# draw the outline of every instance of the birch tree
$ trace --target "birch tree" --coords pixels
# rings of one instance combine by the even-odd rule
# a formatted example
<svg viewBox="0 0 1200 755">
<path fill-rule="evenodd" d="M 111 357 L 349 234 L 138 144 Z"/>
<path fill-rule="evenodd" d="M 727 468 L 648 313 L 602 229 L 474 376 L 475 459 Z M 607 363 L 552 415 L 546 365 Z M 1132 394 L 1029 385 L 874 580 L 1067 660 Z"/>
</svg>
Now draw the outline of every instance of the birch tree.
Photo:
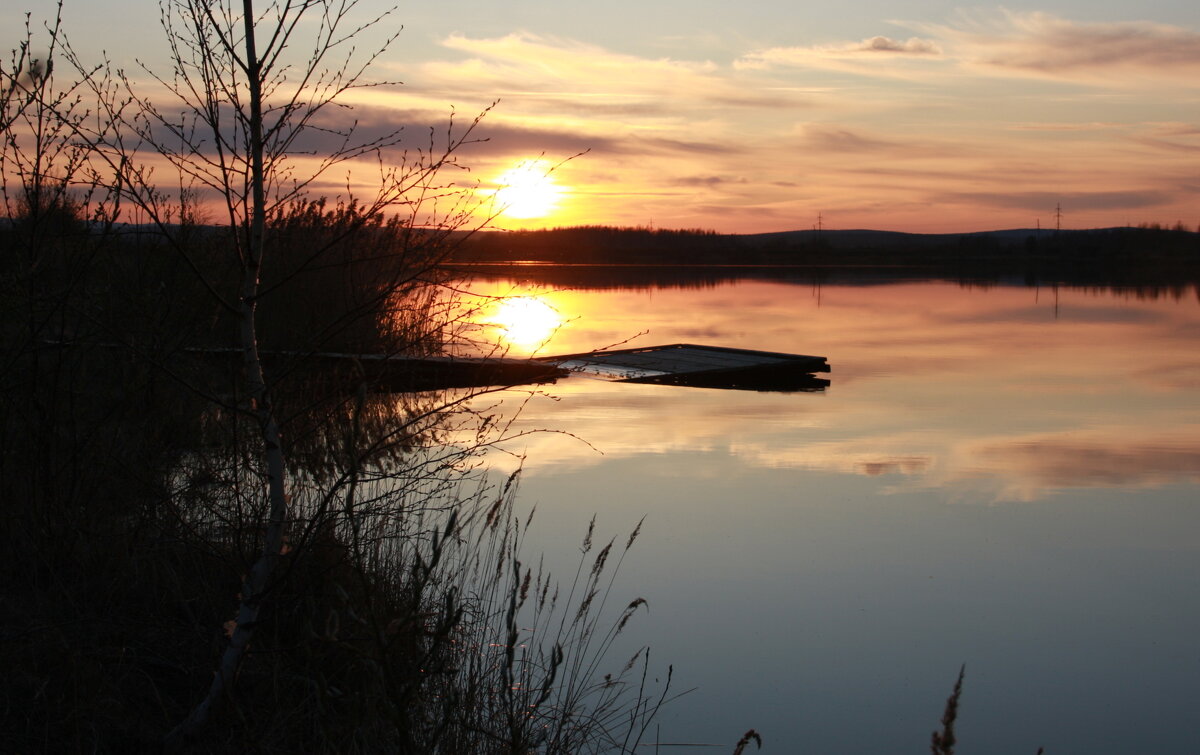
<svg viewBox="0 0 1200 755">
<path fill-rule="evenodd" d="M 200 728 L 232 686 L 252 638 L 284 547 L 290 502 L 288 469 L 270 383 L 264 368 L 258 317 L 271 223 L 335 167 L 371 157 L 377 169 L 378 192 L 359 203 L 359 215 L 366 220 L 386 211 L 409 214 L 413 227 L 421 226 L 431 198 L 443 199 L 442 222 L 429 232 L 442 235 L 464 218 L 464 195 L 438 175 L 455 164 L 455 152 L 469 140 L 474 123 L 457 135 L 451 130 L 438 145 L 432 132 L 427 146 L 384 159 L 384 152 L 400 144 L 399 130 L 360 139 L 353 118 L 341 101 L 352 90 L 381 85 L 366 78 L 367 69 L 395 41 L 398 28 L 365 55 L 357 51 L 356 42 L 392 23 L 390 10 L 359 22 L 358 0 L 277 0 L 256 11 L 253 0 L 166 0 L 159 8 L 172 59 L 169 75 L 143 67 L 158 89 L 152 94 L 128 72 L 116 72 L 122 91 L 96 89 L 109 117 L 123 126 L 119 139 L 97 133 L 92 146 L 114 172 L 126 196 L 170 239 L 184 197 L 218 198 L 226 234 L 222 236 L 240 274 L 236 290 L 228 292 L 197 263 L 192 266 L 221 307 L 238 321 L 236 347 L 241 353 L 244 401 L 239 410 L 252 416 L 258 429 L 266 505 L 260 554 L 245 575 L 236 616 L 227 627 L 229 639 L 206 694 L 167 739 L 178 744 Z M 177 174 L 181 193 L 173 198 L 156 186 L 166 164 Z M 315 135 L 336 145 L 322 154 L 305 148 L 306 137 Z M 317 264 L 322 250 L 317 248 L 305 264 Z M 177 244 L 178 254 L 189 255 L 187 247 Z"/>
</svg>

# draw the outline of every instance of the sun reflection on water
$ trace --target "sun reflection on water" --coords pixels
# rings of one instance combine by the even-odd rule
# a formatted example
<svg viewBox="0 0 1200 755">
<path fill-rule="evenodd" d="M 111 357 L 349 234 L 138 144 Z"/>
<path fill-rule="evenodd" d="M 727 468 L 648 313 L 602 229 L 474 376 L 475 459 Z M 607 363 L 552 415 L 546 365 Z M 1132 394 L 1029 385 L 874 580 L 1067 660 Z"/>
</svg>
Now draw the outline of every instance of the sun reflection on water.
<svg viewBox="0 0 1200 755">
<path fill-rule="evenodd" d="M 513 350 L 523 352 L 533 352 L 544 346 L 564 323 L 559 311 L 541 299 L 530 296 L 515 296 L 501 299 L 496 302 L 493 310 L 488 314 L 486 324 L 494 328 L 501 343 Z"/>
</svg>

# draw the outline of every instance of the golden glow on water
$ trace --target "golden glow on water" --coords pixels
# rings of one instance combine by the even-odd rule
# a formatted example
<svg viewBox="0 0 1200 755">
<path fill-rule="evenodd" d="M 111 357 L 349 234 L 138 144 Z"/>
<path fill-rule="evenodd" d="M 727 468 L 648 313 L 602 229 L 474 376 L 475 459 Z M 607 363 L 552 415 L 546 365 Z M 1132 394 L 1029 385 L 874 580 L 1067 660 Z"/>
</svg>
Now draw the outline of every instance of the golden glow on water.
<svg viewBox="0 0 1200 755">
<path fill-rule="evenodd" d="M 480 285 L 479 294 L 509 297 L 504 314 L 488 319 L 512 353 L 569 354 L 621 344 L 639 346 L 683 342 L 816 354 L 830 358 L 833 386 L 823 395 L 760 394 L 637 387 L 570 378 L 555 388 L 556 395 L 579 397 L 547 406 L 545 416 L 531 405 L 524 415 L 535 427 L 564 426 L 590 442 L 591 447 L 548 436 L 528 441 L 531 474 L 536 466 L 583 467 L 643 454 L 702 453 L 721 447 L 742 469 L 805 470 L 877 479 L 882 493 L 934 492 L 953 500 L 1034 501 L 1078 491 L 1117 487 L 1143 490 L 1200 484 L 1200 371 L 1200 359 L 1191 347 L 1200 314 L 1186 298 L 1139 298 L 1078 290 L 1050 293 L 1020 286 L 973 290 L 952 284 L 923 282 L 873 286 L 826 286 L 819 290 L 783 283 L 747 282 L 705 290 L 688 289 L 548 291 L 510 281 Z M 1097 369 L 1096 354 L 1122 354 Z M 535 325 L 549 310 L 555 314 L 551 324 Z"/>
<path fill-rule="evenodd" d="M 502 345 L 521 352 L 529 352 L 537 350 L 547 343 L 564 323 L 558 310 L 540 298 L 532 296 L 516 296 L 499 299 L 486 316 L 484 324 L 495 328 Z"/>
</svg>

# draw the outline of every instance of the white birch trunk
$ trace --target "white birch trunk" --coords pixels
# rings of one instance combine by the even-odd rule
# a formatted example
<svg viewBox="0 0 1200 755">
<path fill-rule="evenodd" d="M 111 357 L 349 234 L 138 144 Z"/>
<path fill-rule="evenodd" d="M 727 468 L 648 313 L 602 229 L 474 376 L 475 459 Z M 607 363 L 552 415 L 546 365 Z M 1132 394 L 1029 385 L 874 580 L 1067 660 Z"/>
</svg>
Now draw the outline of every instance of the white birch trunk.
<svg viewBox="0 0 1200 755">
<path fill-rule="evenodd" d="M 262 112 L 261 65 L 256 52 L 252 0 L 243 0 L 246 73 L 248 78 L 250 113 L 249 123 L 252 203 L 241 285 L 239 347 L 243 350 L 246 387 L 252 411 L 259 425 L 267 478 L 266 489 L 269 505 L 262 552 L 246 576 L 229 644 L 222 655 L 207 695 L 165 739 L 168 746 L 178 745 L 205 724 L 213 707 L 232 686 L 255 629 L 265 595 L 280 556 L 288 511 L 288 499 L 285 487 L 285 462 L 281 446 L 279 428 L 274 416 L 258 347 L 256 323 L 256 303 L 264 252 L 266 201 Z"/>
</svg>

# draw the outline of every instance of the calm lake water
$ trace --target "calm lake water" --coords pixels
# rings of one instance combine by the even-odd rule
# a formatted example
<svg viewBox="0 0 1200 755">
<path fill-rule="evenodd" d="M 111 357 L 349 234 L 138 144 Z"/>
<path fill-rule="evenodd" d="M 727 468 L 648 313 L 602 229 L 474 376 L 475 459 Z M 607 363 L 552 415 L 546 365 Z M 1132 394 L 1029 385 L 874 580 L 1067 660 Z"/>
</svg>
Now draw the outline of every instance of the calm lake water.
<svg viewBox="0 0 1200 755">
<path fill-rule="evenodd" d="M 613 593 L 617 604 L 642 595 L 651 605 L 627 629 L 627 645 L 649 644 L 660 675 L 673 663 L 676 690 L 698 688 L 666 709 L 650 741 L 721 744 L 720 748 L 663 746 L 662 753 L 727 752 L 747 728 L 757 729 L 769 753 L 924 753 L 961 664 L 967 673 L 957 729 L 962 753 L 1111 753 L 1200 752 L 1200 391 L 1200 301 L 1191 287 L 1171 294 L 921 281 L 823 285 L 743 280 L 698 287 L 555 290 L 508 281 L 475 283 L 480 292 L 533 297 L 550 305 L 565 324 L 547 334 L 540 306 L 524 299 L 516 314 L 493 313 L 480 319 L 507 326 L 517 353 L 547 338 L 540 354 L 581 352 L 634 338 L 632 346 L 690 342 L 826 356 L 833 384 L 822 393 L 767 393 L 621 384 L 581 377 L 502 398 L 509 408 L 524 402 L 518 428 L 567 431 L 526 436 L 509 447 L 525 454 L 521 501 L 538 509 L 527 547 L 569 578 L 588 520 L 596 513 L 598 531 L 623 537 L 645 516 L 642 536 L 623 565 Z"/>
</svg>

